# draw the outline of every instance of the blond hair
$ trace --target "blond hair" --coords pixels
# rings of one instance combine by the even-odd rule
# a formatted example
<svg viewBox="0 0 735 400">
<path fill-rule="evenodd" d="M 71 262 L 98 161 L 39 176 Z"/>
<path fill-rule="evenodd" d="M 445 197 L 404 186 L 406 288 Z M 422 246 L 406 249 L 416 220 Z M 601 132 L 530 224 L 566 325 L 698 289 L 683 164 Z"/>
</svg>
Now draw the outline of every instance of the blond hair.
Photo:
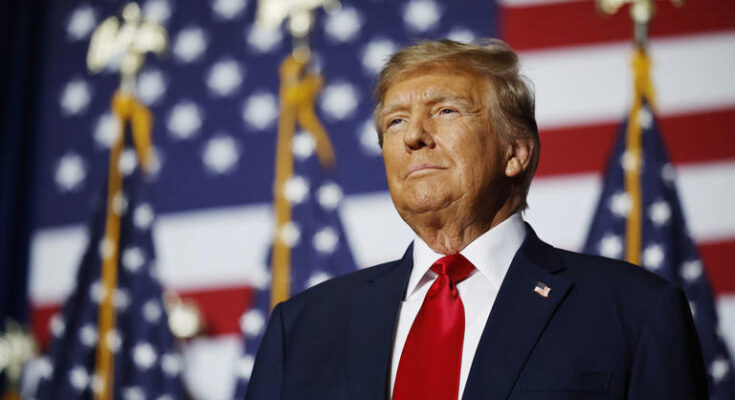
<svg viewBox="0 0 735 400">
<path fill-rule="evenodd" d="M 493 91 L 489 97 L 490 101 L 489 108 L 493 127 L 501 142 L 506 145 L 511 145 L 515 140 L 522 139 L 530 140 L 532 145 L 528 168 L 514 181 L 512 192 L 521 201 L 519 209 L 527 208 L 526 198 L 530 184 L 538 164 L 540 153 L 540 145 L 537 125 L 535 119 L 535 105 L 534 94 L 530 84 L 519 72 L 518 56 L 508 44 L 498 39 L 486 39 L 475 44 L 467 44 L 445 39 L 437 41 L 423 41 L 404 48 L 393 54 L 381 72 L 373 94 L 376 104 L 373 116 L 380 146 L 383 142 L 383 134 L 378 118 L 382 110 L 385 94 L 394 83 L 414 71 L 426 68 L 450 68 L 462 70 L 471 74 L 486 77 L 492 85 Z"/>
</svg>

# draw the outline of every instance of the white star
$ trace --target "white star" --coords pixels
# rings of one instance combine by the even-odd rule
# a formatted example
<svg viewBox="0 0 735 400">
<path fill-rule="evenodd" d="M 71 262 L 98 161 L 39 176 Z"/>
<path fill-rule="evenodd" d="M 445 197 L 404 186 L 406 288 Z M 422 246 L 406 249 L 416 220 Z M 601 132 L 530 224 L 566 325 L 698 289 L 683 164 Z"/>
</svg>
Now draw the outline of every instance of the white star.
<svg viewBox="0 0 735 400">
<path fill-rule="evenodd" d="M 64 116 L 76 115 L 82 112 L 86 111 L 91 99 L 92 91 L 91 85 L 86 81 L 81 78 L 75 78 L 67 83 L 63 90 L 60 101 L 60 105 Z"/>
<path fill-rule="evenodd" d="M 180 356 L 176 354 L 166 353 L 161 358 L 161 368 L 167 375 L 172 376 L 177 376 L 182 371 L 183 367 L 183 362 Z"/>
<path fill-rule="evenodd" d="M 649 206 L 649 216 L 654 223 L 656 225 L 660 227 L 666 224 L 670 220 L 671 214 L 671 209 L 668 203 L 664 200 L 660 200 L 655 202 Z"/>
<path fill-rule="evenodd" d="M 139 229 L 146 230 L 150 227 L 154 218 L 153 208 L 147 203 L 142 203 L 138 205 L 134 211 L 133 217 L 134 225 Z"/>
<path fill-rule="evenodd" d="M 358 35 L 361 28 L 363 19 L 360 13 L 353 7 L 344 7 L 337 12 L 328 16 L 324 24 L 324 28 L 328 38 L 335 42 L 342 43 L 354 40 Z"/>
<path fill-rule="evenodd" d="M 323 228 L 316 233 L 313 238 L 312 244 L 316 250 L 322 253 L 329 254 L 333 253 L 336 248 L 339 241 L 339 237 L 336 231 L 331 227 L 328 226 Z"/>
<path fill-rule="evenodd" d="M 96 26 L 97 22 L 97 17 L 95 11 L 89 6 L 85 5 L 77 8 L 72 12 L 67 25 L 66 30 L 69 40 L 78 41 L 86 38 Z"/>
<path fill-rule="evenodd" d="M 86 167 L 84 161 L 78 154 L 72 153 L 67 153 L 58 161 L 55 176 L 55 181 L 59 189 L 63 192 L 75 191 L 80 188 L 81 185 L 86 177 Z"/>
<path fill-rule="evenodd" d="M 421 32 L 425 32 L 435 27 L 439 21 L 441 13 L 441 11 L 437 3 L 431 0 L 411 0 L 405 7 L 403 13 L 404 22 L 409 30 Z"/>
<path fill-rule="evenodd" d="M 105 337 L 105 342 L 108 348 L 115 354 L 120 348 L 122 343 L 121 337 L 117 329 L 113 329 L 109 331 Z"/>
<path fill-rule="evenodd" d="M 90 385 L 92 389 L 93 393 L 97 394 L 101 393 L 104 389 L 105 381 L 104 383 L 104 378 L 98 374 L 97 375 L 96 373 L 91 376 L 91 380 Z"/>
<path fill-rule="evenodd" d="M 653 117 L 650 111 L 647 107 L 642 107 L 639 112 L 638 116 L 639 122 L 643 130 L 649 129 L 651 126 L 653 121 Z"/>
<path fill-rule="evenodd" d="M 236 369 L 238 377 L 245 379 L 250 379 L 251 375 L 254 364 L 254 357 L 249 355 L 245 355 L 237 361 L 237 365 Z"/>
<path fill-rule="evenodd" d="M 315 152 L 316 144 L 312 136 L 307 132 L 301 131 L 295 135 L 292 142 L 292 150 L 294 155 L 296 159 L 302 161 L 312 156 Z"/>
<path fill-rule="evenodd" d="M 252 309 L 243 315 L 240 320 L 240 325 L 242 332 L 244 332 L 246 336 L 256 336 L 261 334 L 265 326 L 266 319 L 261 312 L 256 309 Z"/>
<path fill-rule="evenodd" d="M 471 43 L 475 38 L 475 34 L 470 30 L 465 28 L 459 27 L 455 27 L 447 34 L 447 38 L 458 42 L 465 43 Z"/>
<path fill-rule="evenodd" d="M 322 110 L 326 116 L 334 120 L 342 120 L 353 115 L 358 105 L 358 92 L 351 83 L 343 82 L 328 85 L 324 90 L 320 104 Z"/>
<path fill-rule="evenodd" d="M 62 317 L 58 312 L 50 319 L 49 323 L 50 331 L 54 337 L 59 337 L 64 333 L 65 329 L 65 323 Z"/>
<path fill-rule="evenodd" d="M 396 46 L 394 42 L 386 39 L 373 39 L 361 51 L 361 62 L 367 73 L 371 76 L 377 74 L 383 67 L 388 60 L 388 59 L 396 50 Z"/>
<path fill-rule="evenodd" d="M 105 288 L 99 280 L 97 280 L 90 285 L 89 292 L 90 299 L 95 303 L 100 303 L 105 298 L 106 292 Z"/>
<path fill-rule="evenodd" d="M 109 149 L 117 138 L 121 131 L 121 126 L 119 118 L 114 114 L 110 112 L 106 112 L 97 119 L 94 130 L 94 140 L 98 147 L 105 149 Z"/>
<path fill-rule="evenodd" d="M 204 32 L 200 27 L 188 27 L 181 30 L 174 41 L 173 50 L 174 57 L 180 62 L 189 63 L 200 59 L 204 53 L 207 47 L 208 41 L 207 37 Z"/>
<path fill-rule="evenodd" d="M 144 19 L 155 22 L 161 24 L 165 24 L 169 19 L 171 15 L 171 6 L 168 0 L 149 0 L 144 3 L 142 8 L 142 12 Z"/>
<path fill-rule="evenodd" d="M 664 251 L 662 246 L 658 244 L 651 244 L 644 249 L 642 257 L 644 266 L 655 271 L 661 267 L 665 257 Z"/>
<path fill-rule="evenodd" d="M 311 275 L 306 284 L 308 289 L 309 288 L 315 286 L 332 278 L 333 277 L 329 274 L 323 271 L 314 271 Z"/>
<path fill-rule="evenodd" d="M 133 360 L 137 366 L 143 369 L 147 369 L 153 366 L 157 359 L 157 356 L 153 347 L 148 343 L 142 342 L 135 345 L 133 349 Z"/>
<path fill-rule="evenodd" d="M 128 176 L 133 172 L 137 165 L 137 156 L 135 150 L 131 148 L 127 148 L 122 152 L 118 161 L 118 167 L 123 176 Z"/>
<path fill-rule="evenodd" d="M 161 306 L 159 305 L 159 301 L 155 299 L 152 299 L 143 304 L 142 310 L 143 316 L 147 322 L 153 323 L 157 322 L 163 314 Z"/>
<path fill-rule="evenodd" d="M 299 242 L 301 234 L 299 227 L 292 221 L 290 221 L 281 227 L 278 233 L 278 239 L 289 247 L 294 247 Z"/>
<path fill-rule="evenodd" d="M 662 167 L 661 172 L 661 176 L 664 181 L 665 184 L 670 185 L 674 182 L 676 176 L 676 172 L 675 169 L 672 164 L 668 163 L 667 163 Z"/>
<path fill-rule="evenodd" d="M 133 246 L 125 249 L 122 254 L 122 264 L 124 268 L 132 273 L 138 272 L 145 262 L 145 256 L 142 250 L 137 246 Z"/>
<path fill-rule="evenodd" d="M 244 70 L 238 62 L 232 59 L 222 59 L 214 64 L 207 73 L 207 87 L 216 95 L 224 97 L 233 94 L 240 86 L 243 80 Z"/>
<path fill-rule="evenodd" d="M 143 388 L 137 387 L 127 387 L 122 389 L 122 394 L 123 400 L 145 400 L 146 398 L 145 394 L 142 389 Z"/>
<path fill-rule="evenodd" d="M 374 123 L 372 119 L 369 119 L 363 122 L 359 130 L 359 141 L 361 146 L 361 150 L 365 153 L 371 156 L 377 156 L 382 154 L 382 149 L 380 148 L 378 136 L 375 127 Z"/>
<path fill-rule="evenodd" d="M 725 376 L 729 373 L 730 369 L 729 363 L 726 359 L 722 357 L 718 357 L 711 363 L 709 372 L 713 379 L 715 383 L 718 383 L 725 378 Z"/>
<path fill-rule="evenodd" d="M 616 215 L 620 217 L 626 217 L 628 214 L 632 206 L 632 203 L 629 195 L 625 192 L 620 192 L 611 196 L 609 202 L 609 207 L 611 212 Z"/>
<path fill-rule="evenodd" d="M 317 199 L 319 203 L 324 209 L 329 210 L 334 210 L 338 206 L 342 199 L 343 193 L 339 185 L 333 182 L 327 182 L 322 185 L 318 190 L 317 195 Z"/>
<path fill-rule="evenodd" d="M 49 379 L 52 375 L 54 370 L 53 365 L 49 360 L 48 356 L 41 356 L 36 363 L 36 367 L 40 377 L 44 379 Z"/>
<path fill-rule="evenodd" d="M 113 294 L 113 303 L 118 310 L 125 310 L 130 305 L 131 301 L 130 296 L 127 290 L 119 288 L 115 288 Z"/>
<path fill-rule="evenodd" d="M 238 145 L 232 137 L 222 134 L 218 134 L 207 142 L 203 151 L 202 158 L 204 164 L 208 171 L 215 174 L 223 174 L 232 171 L 238 164 L 240 156 L 240 151 Z"/>
<path fill-rule="evenodd" d="M 182 101 L 175 105 L 171 110 L 168 119 L 167 127 L 174 139 L 186 140 L 190 138 L 200 129 L 202 124 L 203 114 L 199 106 L 192 102 L 188 101 Z"/>
<path fill-rule="evenodd" d="M 115 214 L 119 215 L 123 215 L 127 211 L 128 201 L 126 196 L 122 192 L 118 192 L 113 195 L 112 202 L 112 209 Z"/>
<path fill-rule="evenodd" d="M 623 244 L 621 239 L 619 236 L 612 234 L 606 234 L 602 239 L 599 244 L 598 249 L 600 255 L 611 258 L 619 258 L 622 254 L 623 248 Z"/>
<path fill-rule="evenodd" d="M 703 266 L 700 260 L 696 259 L 684 262 L 681 267 L 681 272 L 682 276 L 686 281 L 691 282 L 695 281 L 701 277 L 703 270 Z"/>
<path fill-rule="evenodd" d="M 242 117 L 248 126 L 257 130 L 263 130 L 272 126 L 278 116 L 278 104 L 276 98 L 272 93 L 263 91 L 257 91 L 248 97 L 243 106 L 242 113 Z"/>
<path fill-rule="evenodd" d="M 309 193 L 309 185 L 308 181 L 304 178 L 300 176 L 296 175 L 291 177 L 285 182 L 284 187 L 284 194 L 291 204 L 299 204 L 303 202 L 306 197 Z"/>
<path fill-rule="evenodd" d="M 93 325 L 88 323 L 83 326 L 79 331 L 79 336 L 80 342 L 84 345 L 88 347 L 92 347 L 96 345 L 98 337 L 97 327 Z"/>
<path fill-rule="evenodd" d="M 251 27 L 245 31 L 246 41 L 250 49 L 257 53 L 268 53 L 274 50 L 282 41 L 282 32 L 278 29 L 272 29 L 261 27 L 258 23 L 251 25 Z"/>
<path fill-rule="evenodd" d="M 642 165 L 642 161 L 640 158 L 640 152 L 636 151 L 625 151 L 621 156 L 620 161 L 622 168 L 626 171 L 634 170 L 638 168 Z"/>
<path fill-rule="evenodd" d="M 72 386 L 79 391 L 86 389 L 89 384 L 90 379 L 89 374 L 85 368 L 81 366 L 76 366 L 69 371 L 69 379 Z"/>
<path fill-rule="evenodd" d="M 247 3 L 245 0 L 215 0 L 212 6 L 213 11 L 216 17 L 225 20 L 230 20 L 240 15 L 244 10 Z"/>
<path fill-rule="evenodd" d="M 166 91 L 166 80 L 162 72 L 156 69 L 149 69 L 140 73 L 138 78 L 136 95 L 144 102 L 149 105 L 156 104 L 161 98 Z"/>
<path fill-rule="evenodd" d="M 103 260 L 112 257 L 115 251 L 115 244 L 112 240 L 106 237 L 100 241 L 99 246 L 99 254 Z"/>
</svg>

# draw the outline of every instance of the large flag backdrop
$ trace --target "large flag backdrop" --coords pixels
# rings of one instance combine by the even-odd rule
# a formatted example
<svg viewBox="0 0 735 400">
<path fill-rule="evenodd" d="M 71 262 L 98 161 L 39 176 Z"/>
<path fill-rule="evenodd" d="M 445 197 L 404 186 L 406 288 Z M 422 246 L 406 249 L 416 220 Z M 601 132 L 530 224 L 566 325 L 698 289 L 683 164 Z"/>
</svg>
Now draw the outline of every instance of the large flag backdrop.
<svg viewBox="0 0 735 400">
<path fill-rule="evenodd" d="M 357 265 L 365 266 L 399 257 L 412 235 L 394 211 L 388 195 L 377 140 L 370 121 L 372 83 L 386 55 L 414 38 L 501 36 L 520 52 L 524 71 L 535 84 L 542 145 L 541 166 L 530 194 L 527 218 L 543 238 L 568 249 L 581 249 L 602 186 L 601 174 L 620 118 L 625 115 L 631 94 L 628 62 L 632 29 L 626 11 L 610 18 L 597 15 L 592 1 L 532 0 L 483 1 L 454 3 L 431 0 L 389 1 L 342 1 L 342 9 L 331 16 L 319 11 L 311 43 L 325 83 L 316 111 L 329 132 L 337 154 L 335 180 L 345 192 L 339 211 Z M 157 156 L 156 205 L 159 215 L 154 232 L 162 283 L 199 303 L 208 324 L 208 336 L 189 342 L 185 352 L 186 372 L 193 395 L 199 398 L 228 398 L 233 387 L 235 367 L 240 354 L 240 317 L 252 306 L 252 289 L 266 285 L 268 252 L 273 235 L 272 190 L 278 110 L 278 65 L 292 45 L 285 31 L 266 32 L 254 25 L 256 1 L 218 0 L 194 3 L 169 0 L 141 1 L 144 15 L 162 22 L 169 30 L 171 50 L 167 59 L 150 59 L 140 75 L 138 93 L 156 116 L 153 137 Z M 729 269 L 735 244 L 735 131 L 735 78 L 729 70 L 735 63 L 735 7 L 725 0 L 702 0 L 677 9 L 662 1 L 651 28 L 652 75 L 658 90 L 661 128 L 675 168 L 684 212 L 719 299 L 721 332 L 735 344 L 735 274 Z M 116 12 L 123 2 L 68 1 L 50 4 L 44 24 L 46 40 L 39 122 L 34 235 L 32 239 L 30 292 L 36 333 L 45 341 L 48 337 L 48 321 L 70 291 L 86 239 L 84 224 L 93 195 L 103 183 L 107 152 L 116 126 L 107 102 L 118 82 L 114 74 L 89 77 L 84 66 L 89 36 L 96 23 Z"/>
</svg>

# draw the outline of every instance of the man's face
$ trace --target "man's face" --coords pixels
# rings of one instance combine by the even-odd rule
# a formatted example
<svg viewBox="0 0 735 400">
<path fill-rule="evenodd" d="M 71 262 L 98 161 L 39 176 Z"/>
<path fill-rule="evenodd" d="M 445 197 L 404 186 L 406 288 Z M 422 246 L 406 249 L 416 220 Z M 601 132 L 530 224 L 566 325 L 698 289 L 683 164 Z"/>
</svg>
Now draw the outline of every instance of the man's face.
<svg viewBox="0 0 735 400">
<path fill-rule="evenodd" d="M 402 217 L 456 208 L 458 212 L 475 212 L 495 207 L 507 194 L 508 184 L 504 172 L 509 152 L 506 146 L 502 146 L 492 126 L 489 105 L 492 86 L 487 79 L 451 68 L 443 68 L 410 72 L 387 89 L 378 121 L 383 132 L 383 154 L 388 182 L 393 202 Z"/>
</svg>

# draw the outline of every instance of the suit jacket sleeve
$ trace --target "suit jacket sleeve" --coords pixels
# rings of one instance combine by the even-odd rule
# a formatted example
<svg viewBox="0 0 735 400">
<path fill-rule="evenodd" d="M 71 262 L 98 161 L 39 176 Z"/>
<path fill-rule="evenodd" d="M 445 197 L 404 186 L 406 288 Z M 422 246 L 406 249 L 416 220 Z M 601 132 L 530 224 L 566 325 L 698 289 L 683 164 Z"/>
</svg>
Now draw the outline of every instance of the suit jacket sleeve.
<svg viewBox="0 0 735 400">
<path fill-rule="evenodd" d="M 652 307 L 640 337 L 633 364 L 627 398 L 631 400 L 655 399 L 708 399 L 707 388 L 707 379 L 700 347 L 687 299 L 680 288 L 668 285 L 660 294 L 656 305 Z"/>
<path fill-rule="evenodd" d="M 278 304 L 274 309 L 269 323 L 256 356 L 256 360 L 244 400 L 280 400 L 281 384 L 283 376 L 284 356 L 285 334 L 282 311 L 282 304 Z"/>
</svg>

